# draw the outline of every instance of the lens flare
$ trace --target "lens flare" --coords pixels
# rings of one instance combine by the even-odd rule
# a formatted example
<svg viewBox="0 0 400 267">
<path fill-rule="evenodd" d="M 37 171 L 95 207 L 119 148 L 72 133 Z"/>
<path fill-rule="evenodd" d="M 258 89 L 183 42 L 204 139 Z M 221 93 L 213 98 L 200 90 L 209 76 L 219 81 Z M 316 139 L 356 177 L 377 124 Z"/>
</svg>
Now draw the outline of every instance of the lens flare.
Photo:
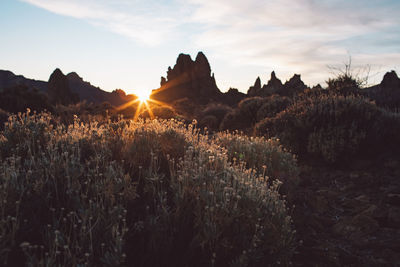
<svg viewBox="0 0 400 267">
<path fill-rule="evenodd" d="M 151 91 L 143 90 L 141 91 L 139 91 L 135 93 L 138 97 L 138 100 L 143 103 L 149 101 L 150 99 L 150 97 Z"/>
</svg>

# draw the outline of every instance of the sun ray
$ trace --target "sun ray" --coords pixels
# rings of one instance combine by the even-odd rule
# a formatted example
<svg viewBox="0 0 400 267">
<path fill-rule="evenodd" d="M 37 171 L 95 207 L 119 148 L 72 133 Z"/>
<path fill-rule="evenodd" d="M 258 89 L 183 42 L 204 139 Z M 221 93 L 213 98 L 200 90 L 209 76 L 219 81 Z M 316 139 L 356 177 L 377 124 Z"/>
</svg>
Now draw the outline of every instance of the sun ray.
<svg viewBox="0 0 400 267">
<path fill-rule="evenodd" d="M 148 103 L 150 101 L 147 101 L 143 102 L 145 106 L 148 111 L 150 118 L 150 119 L 154 119 L 154 115 Z"/>
<path fill-rule="evenodd" d="M 140 114 L 140 112 L 142 108 L 143 103 L 144 102 L 140 101 L 139 105 L 135 112 L 134 116 L 133 121 L 137 121 L 138 118 Z"/>
<path fill-rule="evenodd" d="M 120 111 L 136 104 L 137 104 L 137 106 L 132 120 L 137 121 L 142 111 L 147 110 L 151 119 L 154 119 L 155 117 L 150 104 L 154 104 L 160 106 L 168 107 L 169 108 L 174 109 L 173 107 L 164 102 L 154 99 L 150 98 L 154 95 L 154 91 L 146 91 L 143 93 L 138 94 L 136 99 L 132 100 L 117 107 L 116 108 L 117 111 Z M 158 89 L 159 90 L 162 88 Z"/>
<path fill-rule="evenodd" d="M 119 111 L 128 107 L 131 106 L 137 102 L 139 102 L 139 100 L 137 99 L 133 100 L 132 100 L 128 102 L 117 107 L 116 108 L 117 111 Z"/>
</svg>

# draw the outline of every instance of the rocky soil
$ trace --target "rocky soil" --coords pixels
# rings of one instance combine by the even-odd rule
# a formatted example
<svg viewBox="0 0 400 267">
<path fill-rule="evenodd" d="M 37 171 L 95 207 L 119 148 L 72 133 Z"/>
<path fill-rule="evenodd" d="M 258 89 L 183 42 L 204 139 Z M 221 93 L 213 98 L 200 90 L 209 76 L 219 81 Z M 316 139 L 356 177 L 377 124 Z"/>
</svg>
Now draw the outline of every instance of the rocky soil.
<svg viewBox="0 0 400 267">
<path fill-rule="evenodd" d="M 295 266 L 400 266 L 400 160 L 391 160 L 382 162 L 360 162 L 350 170 L 344 170 L 306 167 L 302 167 L 301 181 L 294 200 L 293 218 L 300 243 L 293 260 Z"/>
</svg>

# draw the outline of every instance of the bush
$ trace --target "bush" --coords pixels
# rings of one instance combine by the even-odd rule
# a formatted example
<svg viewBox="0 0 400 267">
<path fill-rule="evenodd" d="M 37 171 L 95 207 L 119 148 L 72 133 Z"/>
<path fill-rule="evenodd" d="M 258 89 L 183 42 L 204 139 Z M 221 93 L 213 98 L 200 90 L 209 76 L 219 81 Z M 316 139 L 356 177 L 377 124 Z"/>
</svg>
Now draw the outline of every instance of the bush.
<svg viewBox="0 0 400 267">
<path fill-rule="evenodd" d="M 194 101 L 192 101 L 187 98 L 182 98 L 173 102 L 172 106 L 173 106 L 178 113 L 184 116 L 189 118 L 193 118 L 195 115 L 197 107 L 197 105 L 192 102 Z"/>
<path fill-rule="evenodd" d="M 257 113 L 259 109 L 265 102 L 265 98 L 257 97 L 252 97 L 250 98 L 246 98 L 239 102 L 238 107 L 225 115 L 225 116 L 221 123 L 220 128 L 222 130 L 247 130 L 252 128 L 257 121 Z"/>
<path fill-rule="evenodd" d="M 221 132 L 214 137 L 217 144 L 227 149 L 228 157 L 230 161 L 243 162 L 246 166 L 246 167 L 254 170 L 259 174 L 269 178 L 272 181 L 278 179 L 284 182 L 284 186 L 292 191 L 296 188 L 298 172 L 297 167 L 297 161 L 294 155 L 290 153 L 284 148 L 280 144 L 279 140 L 275 138 L 271 139 L 266 139 L 263 137 L 249 137 L 245 135 L 233 134 L 226 132 Z"/>
<path fill-rule="evenodd" d="M 30 108 L 31 110 L 41 112 L 39 111 L 47 110 L 51 111 L 52 107 L 49 102 L 47 96 L 35 89 L 30 89 L 23 85 L 20 85 L 5 89 L 0 92 L 0 108 L 11 113 L 25 112 L 27 108 Z"/>
<path fill-rule="evenodd" d="M 349 162 L 352 157 L 370 151 L 370 154 L 379 150 L 382 143 L 388 136 L 394 124 L 398 124 L 395 118 L 387 112 L 379 108 L 374 104 L 362 98 L 354 96 L 342 96 L 334 94 L 308 94 L 308 97 L 303 96 L 299 98 L 289 107 L 272 118 L 267 118 L 256 125 L 255 132 L 262 135 L 275 136 L 281 138 L 282 143 L 303 157 L 307 155 L 317 158 L 322 158 L 325 162 L 332 163 Z M 381 122 L 385 122 L 383 126 Z"/>
<path fill-rule="evenodd" d="M 163 266 L 167 263 L 172 266 L 238 265 L 245 266 L 288 264 L 294 251 L 294 237 L 291 220 L 283 201 L 278 193 L 280 181 L 269 184 L 265 177 L 239 163 L 230 161 L 226 149 L 218 145 L 215 140 L 199 133 L 193 124 L 186 125 L 176 120 L 131 121 L 122 120 L 99 123 L 95 121 L 82 122 L 76 115 L 71 125 L 52 124 L 53 118 L 48 114 L 26 114 L 11 117 L 4 130 L 0 132 L 0 227 L 1 240 L 0 245 L 1 264 L 5 266 L 75 266 L 80 265 L 103 266 Z M 271 161 L 270 170 L 283 168 L 274 166 L 275 162 Z M 277 144 L 270 143 L 270 151 Z M 259 165 L 254 158 L 252 164 Z"/>
<path fill-rule="evenodd" d="M 219 122 L 218 118 L 212 115 L 209 115 L 202 117 L 199 123 L 199 126 L 203 128 L 207 127 L 209 129 L 214 130 L 219 129 Z"/>
<path fill-rule="evenodd" d="M 205 107 L 200 116 L 200 126 L 205 126 L 212 130 L 218 130 L 220 125 L 226 114 L 232 111 L 232 108 L 223 104 L 218 104 L 212 103 Z"/>
<path fill-rule="evenodd" d="M 155 118 L 166 119 L 175 118 L 177 115 L 175 111 L 172 107 L 164 106 L 152 105 L 150 106 L 149 104 L 150 111 L 146 108 L 143 107 L 143 110 L 140 116 L 143 118 L 149 118 L 153 119 Z"/>
<path fill-rule="evenodd" d="M 235 109 L 230 112 L 226 114 L 220 125 L 220 130 L 244 130 L 252 126 L 250 122 L 249 124 L 249 120 L 237 109 Z"/>
<path fill-rule="evenodd" d="M 276 95 L 271 95 L 273 96 L 268 97 L 258 110 L 257 113 L 257 121 L 260 121 L 268 117 L 273 117 L 280 112 L 285 109 L 290 105 L 291 101 L 292 100 L 288 97 Z"/>
<path fill-rule="evenodd" d="M 248 120 L 251 125 L 254 125 L 257 121 L 257 115 L 258 111 L 262 105 L 266 102 L 266 99 L 261 97 L 250 97 L 252 98 L 247 98 L 239 102 L 238 106 L 239 110 L 243 117 L 244 117 Z"/>
</svg>

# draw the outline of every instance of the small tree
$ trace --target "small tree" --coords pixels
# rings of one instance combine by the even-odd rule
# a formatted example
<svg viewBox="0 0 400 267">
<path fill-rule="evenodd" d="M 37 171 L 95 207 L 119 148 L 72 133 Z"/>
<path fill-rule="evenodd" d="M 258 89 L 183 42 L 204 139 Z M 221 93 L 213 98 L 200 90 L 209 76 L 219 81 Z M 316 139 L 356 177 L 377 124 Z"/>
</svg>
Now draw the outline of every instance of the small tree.
<svg viewBox="0 0 400 267">
<path fill-rule="evenodd" d="M 334 78 L 329 78 L 326 82 L 328 86 L 328 89 L 332 90 L 349 91 L 362 88 L 368 85 L 368 80 L 370 72 L 370 64 L 363 67 L 357 68 L 352 68 L 352 62 L 350 55 L 347 63 L 344 63 L 344 69 L 341 67 L 327 66 L 335 76 Z"/>
</svg>

